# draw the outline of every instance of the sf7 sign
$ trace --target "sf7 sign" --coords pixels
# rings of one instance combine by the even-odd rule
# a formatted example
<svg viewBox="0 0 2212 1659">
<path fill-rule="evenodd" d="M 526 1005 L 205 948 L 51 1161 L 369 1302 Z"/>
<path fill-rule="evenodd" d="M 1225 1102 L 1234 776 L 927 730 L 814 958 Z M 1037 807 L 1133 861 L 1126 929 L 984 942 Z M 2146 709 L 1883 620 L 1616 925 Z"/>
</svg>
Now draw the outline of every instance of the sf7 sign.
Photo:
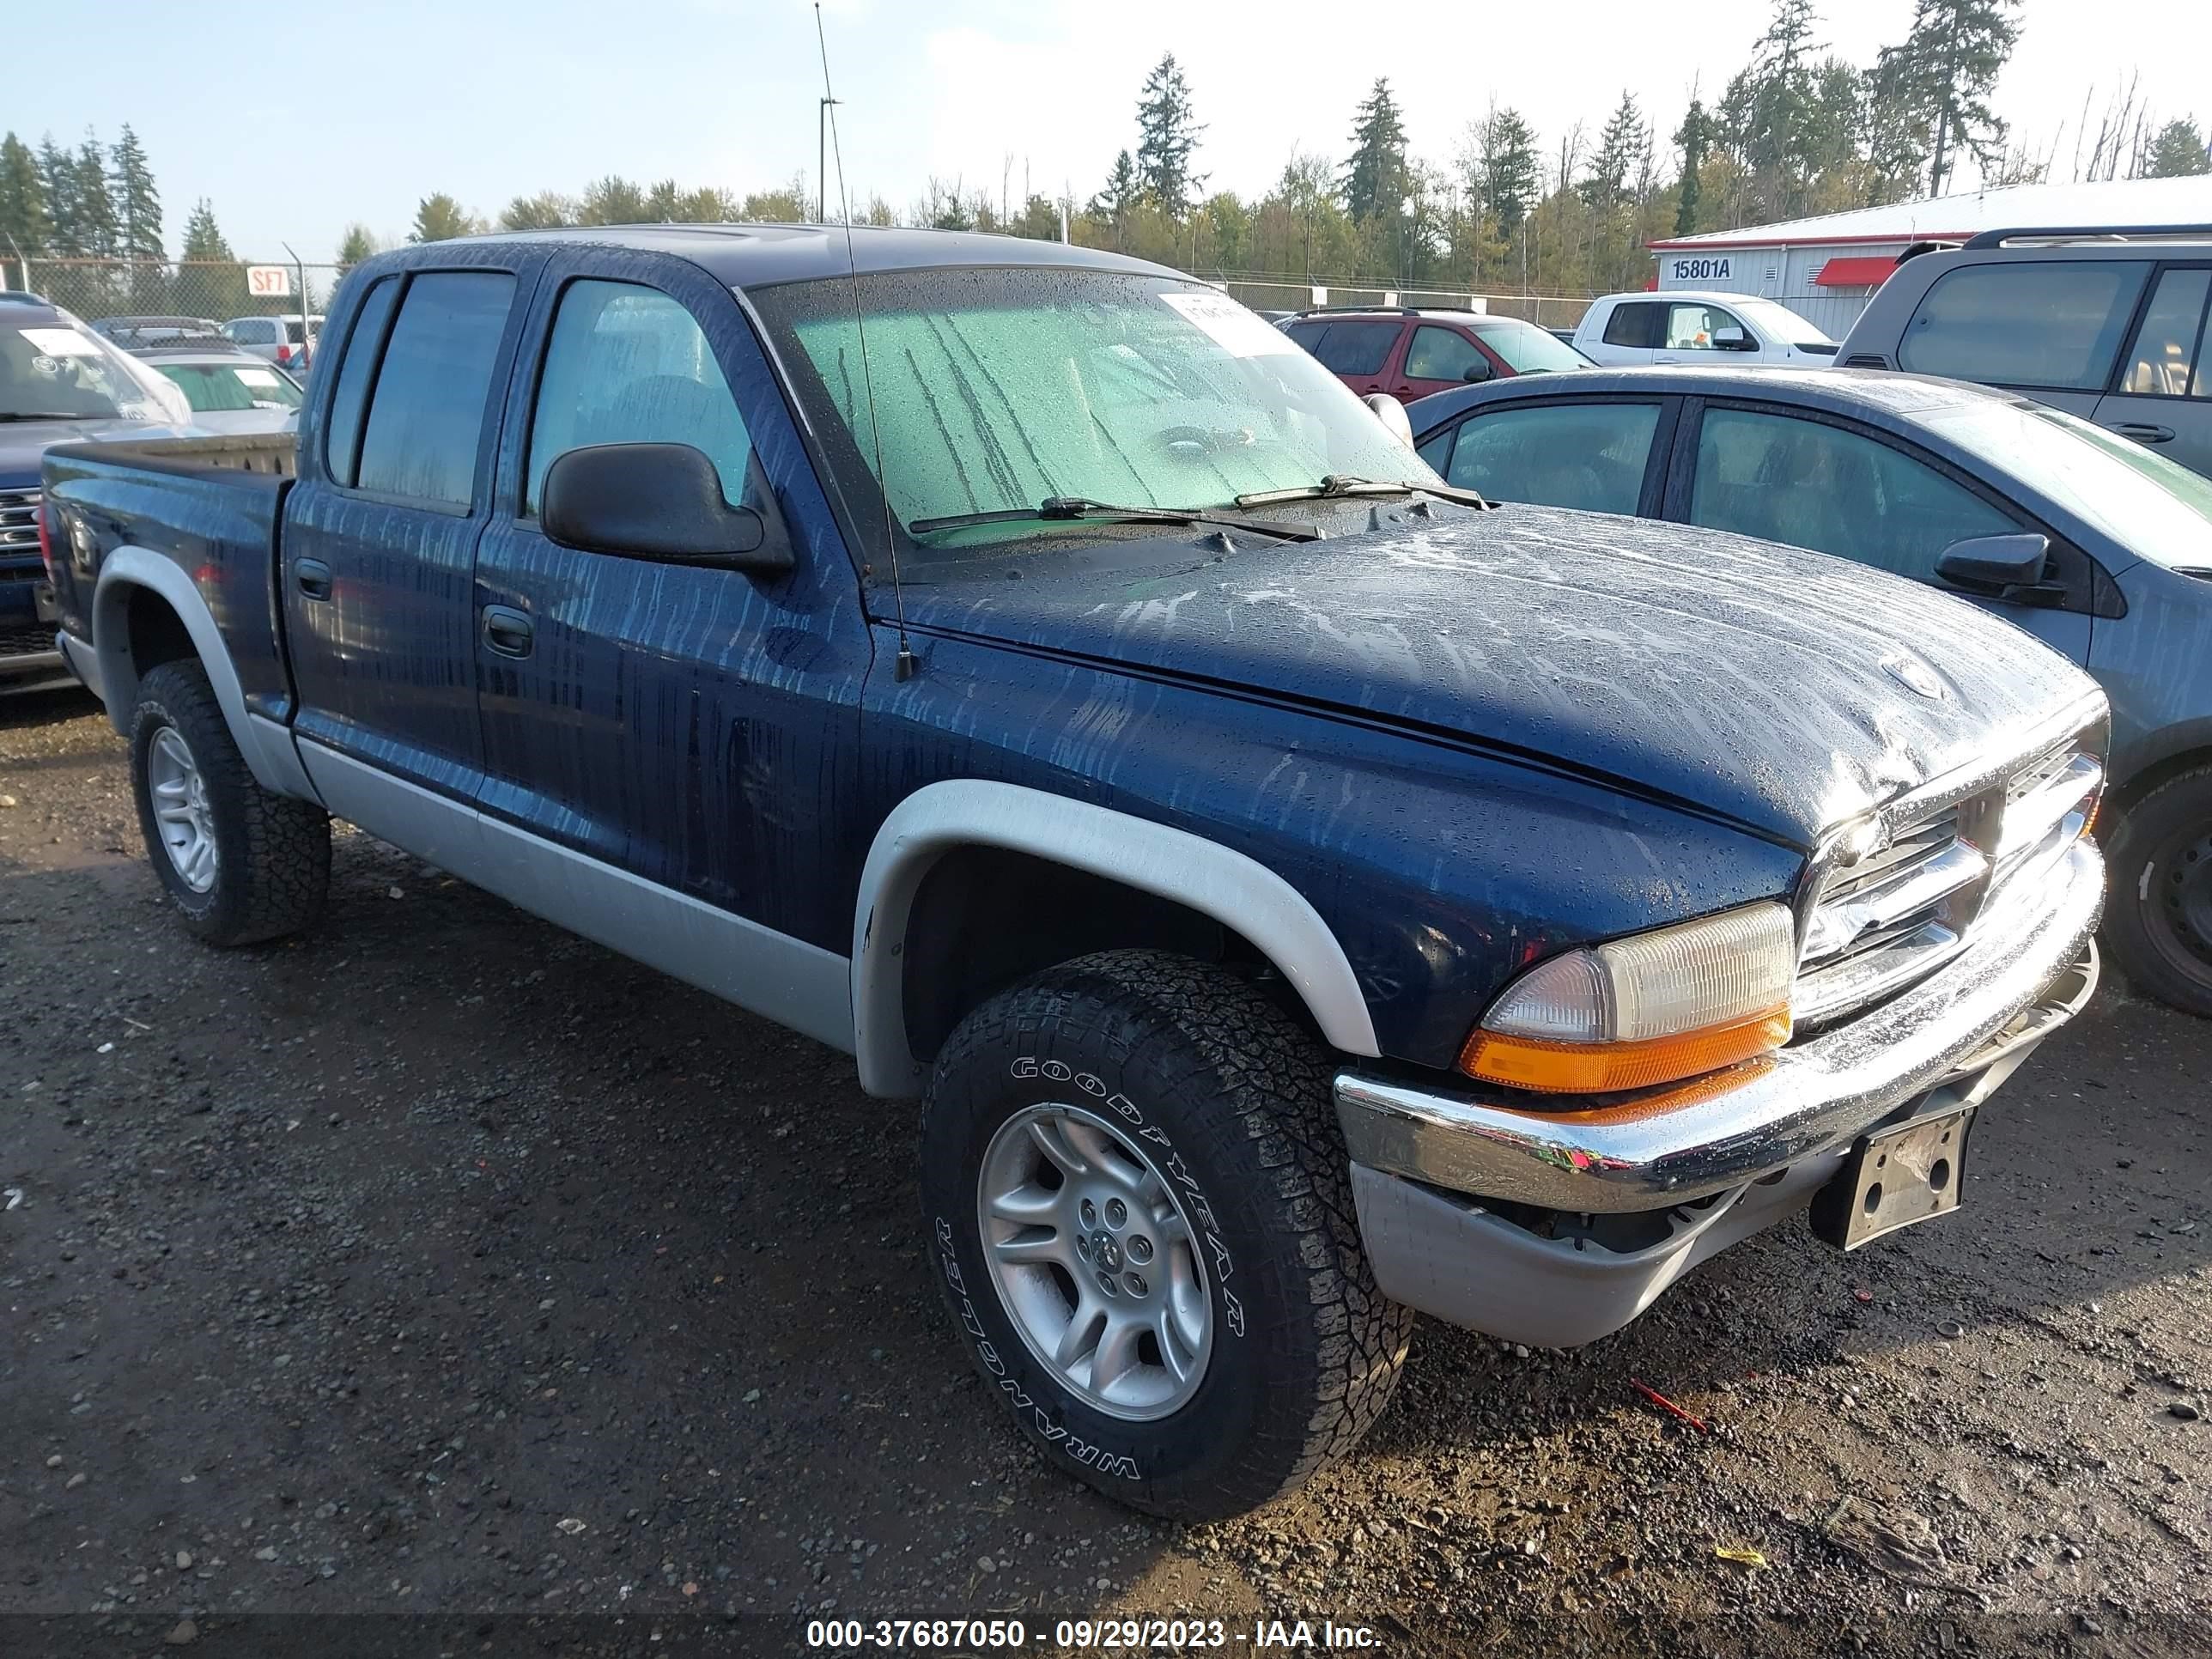
<svg viewBox="0 0 2212 1659">
<path fill-rule="evenodd" d="M 291 292 L 290 270 L 282 265 L 250 265 L 246 269 L 249 295 L 257 298 L 289 298 Z"/>
</svg>

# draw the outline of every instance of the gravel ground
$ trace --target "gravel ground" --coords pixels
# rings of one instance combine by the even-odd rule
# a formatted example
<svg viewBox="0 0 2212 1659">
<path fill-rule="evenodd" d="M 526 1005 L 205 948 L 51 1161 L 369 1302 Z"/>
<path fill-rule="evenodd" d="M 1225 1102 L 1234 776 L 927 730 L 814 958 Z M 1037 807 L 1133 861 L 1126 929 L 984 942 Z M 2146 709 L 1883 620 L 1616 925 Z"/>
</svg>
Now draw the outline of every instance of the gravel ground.
<svg viewBox="0 0 2212 1659">
<path fill-rule="evenodd" d="M 1846 1259 L 1789 1226 L 1705 1267 L 1630 1331 L 1575 1353 L 1530 1353 L 1425 1325 L 1395 1407 L 1358 1456 L 1297 1496 L 1238 1522 L 1185 1528 L 1127 1515 L 1032 1460 L 951 1340 L 921 1242 L 909 1110 L 863 1097 L 848 1060 L 530 918 L 362 835 L 341 832 L 331 916 L 311 939 L 222 955 L 183 938 L 143 861 L 118 740 L 81 698 L 0 705 L 0 1652 L 780 1652 L 802 1649 L 810 1617 L 1079 1619 L 1139 1613 L 1224 1620 L 1229 1651 L 1254 1650 L 1265 1621 L 1334 1619 L 1395 1654 L 2193 1653 L 2212 1643 L 2212 1207 L 2205 1027 L 2107 987 L 1984 1115 L 1966 1209 Z M 1652 1406 L 1632 1377 L 1675 1401 L 1703 1430 Z"/>
</svg>

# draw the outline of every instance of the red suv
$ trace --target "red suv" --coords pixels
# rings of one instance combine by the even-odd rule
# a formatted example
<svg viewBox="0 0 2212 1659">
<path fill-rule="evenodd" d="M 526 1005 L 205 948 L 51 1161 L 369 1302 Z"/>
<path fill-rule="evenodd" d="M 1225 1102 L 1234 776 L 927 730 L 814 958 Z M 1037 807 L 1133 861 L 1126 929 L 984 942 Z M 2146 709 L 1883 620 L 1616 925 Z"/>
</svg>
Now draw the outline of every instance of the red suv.
<svg viewBox="0 0 2212 1659">
<path fill-rule="evenodd" d="M 1288 334 L 1355 392 L 1363 395 L 1381 391 L 1407 403 L 1450 387 L 1528 374 L 1591 366 L 1591 360 L 1546 330 L 1518 319 L 1458 311 L 1395 309 L 1308 312 L 1280 325 Z"/>
</svg>

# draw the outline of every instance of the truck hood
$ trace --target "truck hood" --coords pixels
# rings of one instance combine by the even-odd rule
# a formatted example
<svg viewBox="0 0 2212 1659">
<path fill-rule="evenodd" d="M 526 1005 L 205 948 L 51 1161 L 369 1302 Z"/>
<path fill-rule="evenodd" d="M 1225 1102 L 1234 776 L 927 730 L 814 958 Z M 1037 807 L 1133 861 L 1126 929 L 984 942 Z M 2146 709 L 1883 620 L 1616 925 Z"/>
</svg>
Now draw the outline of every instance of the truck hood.
<svg viewBox="0 0 2212 1659">
<path fill-rule="evenodd" d="M 911 625 L 1307 705 L 1603 779 L 1809 849 L 1826 831 L 1910 787 L 1994 754 L 2016 752 L 2063 710 L 2095 698 L 2093 681 L 2026 633 L 1964 601 L 1843 560 L 1716 532 L 1607 515 L 1510 506 L 1425 523 L 1408 515 L 1358 536 L 1221 552 L 1194 547 L 1182 561 L 1138 565 L 1115 546 L 958 566 L 957 581 L 910 569 L 905 606 Z"/>
<path fill-rule="evenodd" d="M 65 442 L 135 439 L 209 436 L 204 428 L 119 418 L 87 419 L 0 422 L 0 490 L 39 487 L 41 456 L 48 447 Z"/>
</svg>

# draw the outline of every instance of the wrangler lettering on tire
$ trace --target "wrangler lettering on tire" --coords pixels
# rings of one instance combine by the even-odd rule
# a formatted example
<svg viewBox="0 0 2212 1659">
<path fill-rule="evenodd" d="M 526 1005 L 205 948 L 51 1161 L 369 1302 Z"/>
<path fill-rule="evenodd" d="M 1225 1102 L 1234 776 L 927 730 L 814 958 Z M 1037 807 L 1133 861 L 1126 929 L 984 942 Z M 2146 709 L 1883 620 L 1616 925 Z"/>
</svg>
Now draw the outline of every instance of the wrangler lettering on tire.
<svg viewBox="0 0 2212 1659">
<path fill-rule="evenodd" d="M 1366 1267 L 1329 1095 L 1327 1054 L 1257 989 L 1223 970 L 1159 951 L 1122 951 L 1087 957 L 1048 970 L 994 997 L 963 1020 L 939 1055 L 924 1107 L 923 1190 L 947 1304 L 981 1374 L 1045 1457 L 1127 1504 L 1191 1520 L 1233 1514 L 1292 1488 L 1356 1443 L 1387 1406 L 1407 1350 L 1413 1315 L 1380 1295 Z"/>
</svg>

